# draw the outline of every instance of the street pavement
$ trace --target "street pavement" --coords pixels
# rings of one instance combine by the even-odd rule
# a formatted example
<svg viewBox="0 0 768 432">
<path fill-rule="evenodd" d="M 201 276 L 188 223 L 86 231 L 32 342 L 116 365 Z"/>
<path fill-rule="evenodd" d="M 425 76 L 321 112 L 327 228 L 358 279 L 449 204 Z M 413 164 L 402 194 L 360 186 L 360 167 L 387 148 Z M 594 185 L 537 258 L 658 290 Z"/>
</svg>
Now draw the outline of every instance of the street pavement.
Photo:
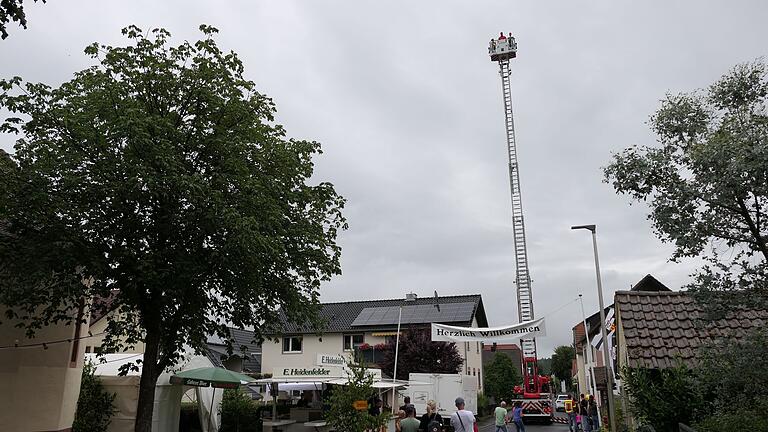
<svg viewBox="0 0 768 432">
<path fill-rule="evenodd" d="M 568 432 L 568 425 L 563 424 L 554 423 L 550 425 L 532 424 L 526 424 L 525 427 L 526 432 Z M 485 418 L 480 421 L 478 427 L 480 432 L 495 432 L 495 423 L 493 417 Z M 516 430 L 514 425 L 510 423 L 507 427 L 508 432 L 515 432 Z"/>
</svg>

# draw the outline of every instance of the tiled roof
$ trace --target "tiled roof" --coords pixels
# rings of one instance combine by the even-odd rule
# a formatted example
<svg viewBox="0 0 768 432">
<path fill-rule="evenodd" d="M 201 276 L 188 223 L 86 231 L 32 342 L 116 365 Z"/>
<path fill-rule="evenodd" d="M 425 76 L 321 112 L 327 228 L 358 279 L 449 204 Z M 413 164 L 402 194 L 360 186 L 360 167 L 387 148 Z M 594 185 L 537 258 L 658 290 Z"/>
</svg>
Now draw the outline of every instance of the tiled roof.
<svg viewBox="0 0 768 432">
<path fill-rule="evenodd" d="M 320 309 L 320 317 L 325 321 L 326 325 L 320 332 L 329 333 L 338 333 L 352 331 L 360 331 L 361 327 L 355 327 L 351 325 L 363 309 L 373 307 L 404 306 L 431 304 L 435 304 L 435 297 L 422 297 L 409 302 L 404 299 L 393 299 L 358 301 L 334 303 L 322 303 Z M 488 326 L 481 295 L 460 295 L 458 296 L 442 296 L 438 298 L 438 304 L 471 302 L 475 304 L 472 316 L 476 319 L 480 327 Z M 298 333 L 316 333 L 319 329 L 311 329 L 304 325 L 287 322 L 285 316 L 281 314 L 283 334 Z M 437 321 L 438 322 L 469 326 L 472 322 L 453 322 L 449 319 Z M 389 330 L 397 326 L 386 325 L 381 327 L 376 327 L 375 330 Z M 373 330 L 374 328 L 366 327 L 365 330 Z"/>
<path fill-rule="evenodd" d="M 243 372 L 260 372 L 261 368 L 261 346 L 253 342 L 254 332 L 252 331 L 234 328 L 228 328 L 232 337 L 231 341 L 233 348 L 233 356 L 239 356 L 243 358 Z M 221 361 L 228 357 L 226 346 L 219 338 L 209 338 L 207 345 L 209 350 L 208 356 L 215 365 L 222 365 Z"/>
<path fill-rule="evenodd" d="M 499 351 L 510 350 L 514 351 L 515 350 L 519 351 L 520 349 L 518 345 L 516 344 L 497 344 L 496 346 L 496 350 Z M 483 350 L 486 351 L 490 351 L 494 348 L 492 344 L 484 344 L 483 346 Z"/>
<path fill-rule="evenodd" d="M 618 291 L 615 295 L 615 302 L 619 310 L 619 325 L 625 339 L 630 367 L 664 368 L 674 366 L 677 358 L 689 363 L 695 361 L 696 349 L 707 341 L 723 338 L 741 338 L 751 330 L 761 328 L 768 324 L 768 310 L 756 311 L 740 309 L 723 319 L 707 323 L 698 319 L 702 309 L 689 294 L 683 292 Z"/>
<path fill-rule="evenodd" d="M 583 321 L 578 323 L 572 330 L 573 334 L 573 343 L 579 350 L 585 339 L 585 332 L 584 325 Z"/>
<path fill-rule="evenodd" d="M 668 287 L 649 274 L 648 274 L 630 288 L 630 291 L 645 291 L 652 292 L 671 291 Z M 589 332 L 589 337 L 591 341 L 600 331 L 600 314 L 599 310 L 586 319 Z M 585 335 L 583 322 L 579 322 L 573 329 L 575 345 L 580 345 L 585 342 Z M 604 313 L 607 315 L 614 304 L 606 306 Z"/>
<path fill-rule="evenodd" d="M 108 296 L 94 296 L 91 303 L 90 312 L 90 318 L 89 325 L 93 325 L 107 315 L 119 305 L 115 305 L 115 300 L 120 291 L 116 290 L 112 290 Z"/>
</svg>

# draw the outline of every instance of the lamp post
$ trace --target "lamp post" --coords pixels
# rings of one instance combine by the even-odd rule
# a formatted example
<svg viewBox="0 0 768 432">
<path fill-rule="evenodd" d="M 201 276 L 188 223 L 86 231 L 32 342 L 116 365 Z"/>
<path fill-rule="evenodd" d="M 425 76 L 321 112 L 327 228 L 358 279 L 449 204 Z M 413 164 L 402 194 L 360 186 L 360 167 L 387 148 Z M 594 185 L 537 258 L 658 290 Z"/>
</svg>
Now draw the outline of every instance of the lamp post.
<svg viewBox="0 0 768 432">
<path fill-rule="evenodd" d="M 396 381 L 398 361 L 399 342 L 400 336 L 401 319 L 402 313 L 402 305 L 400 305 L 399 309 L 397 329 L 396 342 L 395 352 L 393 376 L 393 383 L 397 382 Z"/>
<path fill-rule="evenodd" d="M 594 379 L 594 365 L 592 357 L 592 353 L 587 326 L 586 316 L 584 310 L 582 294 L 579 294 L 579 299 L 581 306 L 585 336 L 586 345 L 585 349 L 587 356 L 587 361 L 589 365 L 589 370 L 588 389 L 591 395 L 596 394 L 596 385 Z"/>
<path fill-rule="evenodd" d="M 596 235 L 596 225 L 586 225 L 572 226 L 571 229 L 586 229 L 591 231 L 592 235 L 596 274 L 599 304 L 600 310 L 600 327 L 602 340 L 603 356 L 606 369 L 606 374 L 608 402 L 608 416 L 611 426 L 611 431 L 616 431 L 615 417 L 612 411 L 615 407 L 613 397 L 613 373 L 611 365 L 611 358 L 608 349 L 607 334 L 605 326 L 605 308 L 604 306 L 602 284 L 599 263 Z"/>
</svg>

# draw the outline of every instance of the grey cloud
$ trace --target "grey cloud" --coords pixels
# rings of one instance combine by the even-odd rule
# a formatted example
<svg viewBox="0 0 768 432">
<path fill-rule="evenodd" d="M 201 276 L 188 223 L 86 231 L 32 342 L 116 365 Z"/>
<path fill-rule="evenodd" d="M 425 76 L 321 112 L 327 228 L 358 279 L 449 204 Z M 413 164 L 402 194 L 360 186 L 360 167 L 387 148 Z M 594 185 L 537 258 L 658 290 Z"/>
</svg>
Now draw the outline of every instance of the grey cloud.
<svg viewBox="0 0 768 432">
<path fill-rule="evenodd" d="M 515 2 L 499 1 L 476 3 L 454 1 L 388 2 L 294 1 L 269 2 L 139 1 L 127 3 L 107 3 L 82 0 L 29 5 L 30 30 L 18 30 L 0 44 L 0 74 L 57 84 L 91 63 L 81 53 L 89 42 L 122 43 L 118 29 L 129 24 L 167 27 L 178 40 L 195 40 L 200 22 L 219 27 L 221 46 L 239 52 L 248 74 L 278 104 L 278 118 L 291 136 L 321 141 L 325 153 L 317 161 L 316 179 L 332 181 L 347 198 L 350 230 L 342 234 L 343 275 L 322 286 L 323 301 L 401 296 L 410 291 L 429 296 L 435 289 L 442 294 L 481 293 L 492 325 L 515 320 L 514 267 L 502 103 L 497 68 L 485 56 L 486 42 L 500 31 L 513 31 L 521 49 L 514 63 L 513 92 L 526 222 L 536 313 L 549 316 L 549 335 L 539 341 L 540 355 L 548 355 L 556 345 L 570 343 L 570 328 L 581 318 L 577 303 L 551 313 L 583 292 L 588 313 L 597 310 L 591 245 L 588 233 L 570 231 L 572 224 L 597 223 L 606 297 L 616 290 L 627 288 L 649 272 L 677 290 L 698 262 L 667 263 L 672 248 L 654 237 L 641 203 L 629 207 L 627 197 L 617 197 L 602 180 L 600 168 L 609 162 L 610 153 L 634 144 L 653 144 L 654 138 L 645 123 L 666 91 L 685 91 L 708 85 L 734 65 L 766 54 L 766 5 L 758 3 L 706 2 Z M 0 148 L 11 149 L 12 137 L 0 136 Z"/>
</svg>

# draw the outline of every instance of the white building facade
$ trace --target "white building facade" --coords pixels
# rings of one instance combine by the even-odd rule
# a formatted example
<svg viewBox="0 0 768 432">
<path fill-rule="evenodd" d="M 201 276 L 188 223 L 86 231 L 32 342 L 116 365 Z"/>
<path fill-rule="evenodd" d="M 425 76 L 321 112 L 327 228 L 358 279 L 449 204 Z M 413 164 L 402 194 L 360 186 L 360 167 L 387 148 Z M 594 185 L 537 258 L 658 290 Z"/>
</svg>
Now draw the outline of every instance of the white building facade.
<svg viewBox="0 0 768 432">
<path fill-rule="evenodd" d="M 481 296 L 477 295 L 418 298 L 413 294 L 404 299 L 376 300 L 322 304 L 320 314 L 326 323 L 326 329 L 309 330 L 293 323 L 284 323 L 282 334 L 269 335 L 277 340 L 264 342 L 262 346 L 262 373 L 273 373 L 277 370 L 292 368 L 298 369 L 338 365 L 342 358 L 350 358 L 357 348 L 372 367 L 378 367 L 377 362 L 381 358 L 383 346 L 397 337 L 397 318 L 402 307 L 401 333 L 411 328 L 429 328 L 431 322 L 471 327 L 488 327 Z M 456 343 L 459 353 L 464 361 L 460 372 L 478 378 L 478 388 L 482 391 L 482 344 L 478 342 Z"/>
</svg>

